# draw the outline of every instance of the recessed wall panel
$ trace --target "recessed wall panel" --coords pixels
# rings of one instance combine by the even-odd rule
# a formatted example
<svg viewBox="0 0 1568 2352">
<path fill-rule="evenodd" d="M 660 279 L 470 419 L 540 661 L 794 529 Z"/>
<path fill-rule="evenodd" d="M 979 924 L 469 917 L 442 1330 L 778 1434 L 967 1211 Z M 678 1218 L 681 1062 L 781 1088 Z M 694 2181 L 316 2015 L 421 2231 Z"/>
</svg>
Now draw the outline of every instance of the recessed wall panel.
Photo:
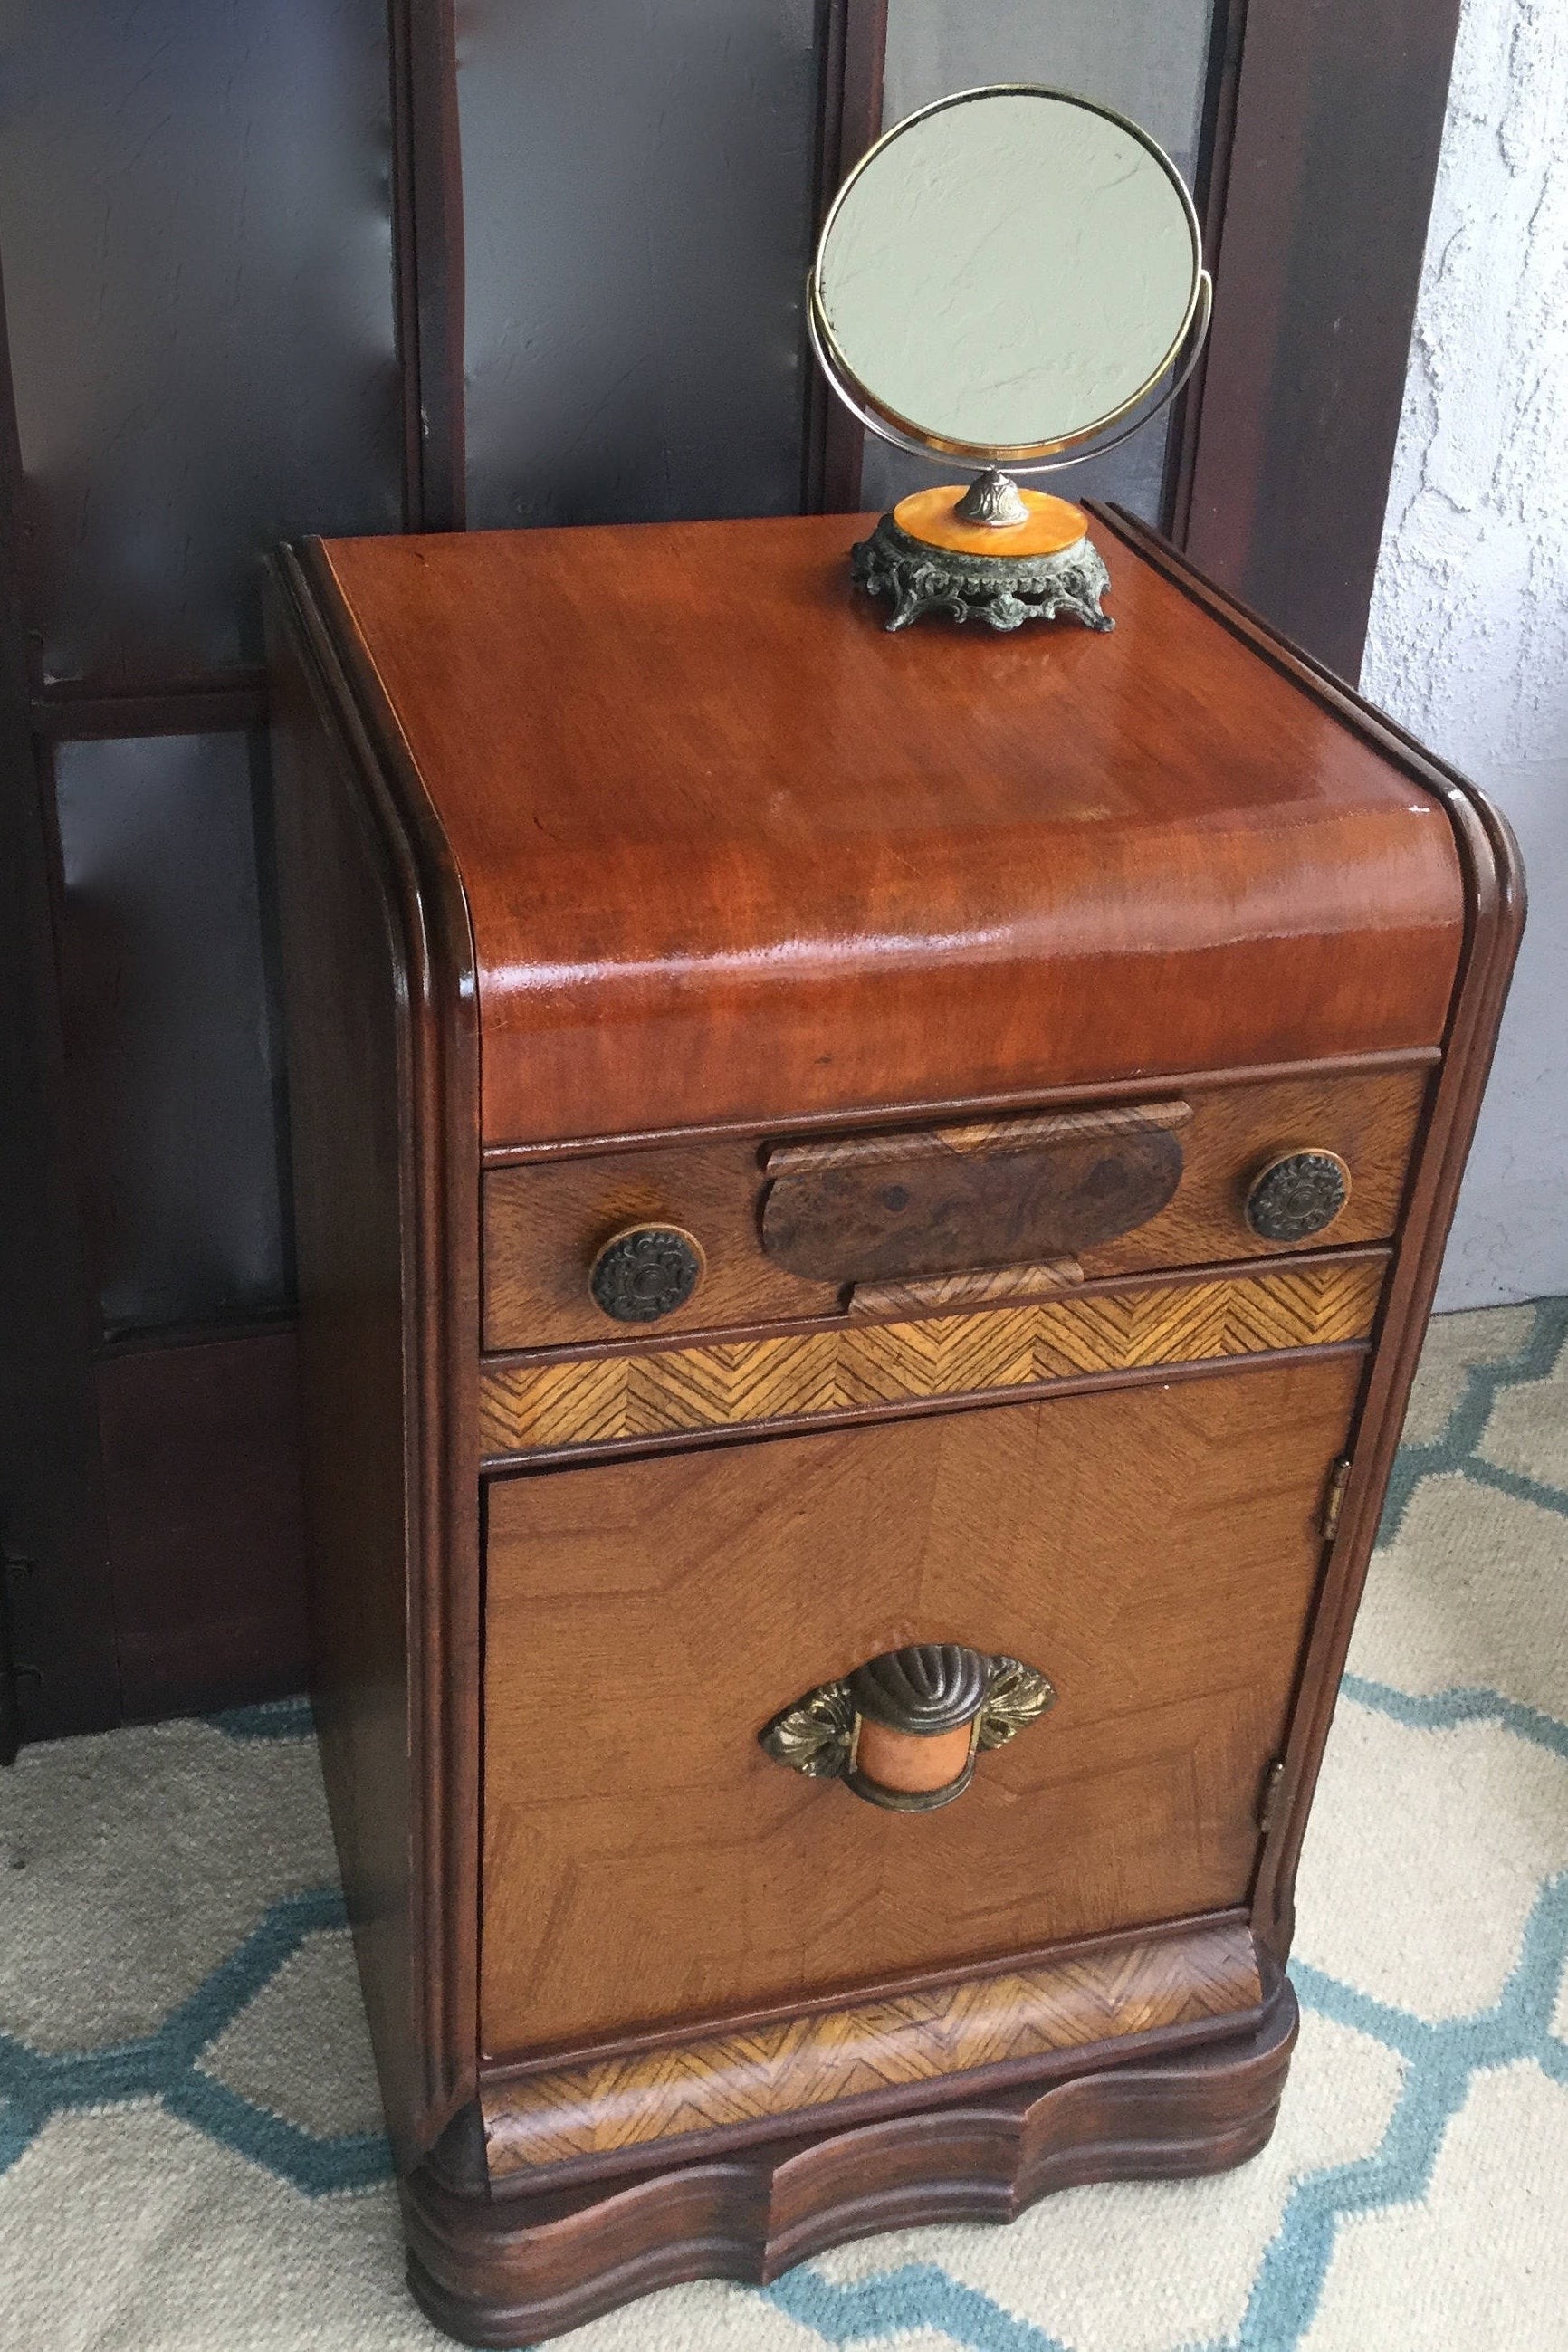
<svg viewBox="0 0 1568 2352">
<path fill-rule="evenodd" d="M 241 733 L 71 743 L 58 750 L 58 792 L 65 887 L 62 957 L 68 1087 L 77 1125 L 84 1206 L 107 1330 L 214 1322 L 278 1307 L 284 1298 L 274 1026 L 265 965 L 258 877 L 254 742 Z"/>
<path fill-rule="evenodd" d="M 469 522 L 479 526 L 689 518 L 789 511 L 800 504 L 803 402 L 802 290 L 809 255 L 817 102 L 816 12 L 811 0 L 481 0 L 461 12 L 459 82 L 465 203 Z"/>
<path fill-rule="evenodd" d="M 257 558 L 287 533 L 395 529 L 399 520 L 400 472 L 390 260 L 388 83 L 384 0 L 147 0 L 136 7 L 94 0 L 0 0 L 0 238 L 28 505 L 27 614 L 50 675 L 178 675 L 259 657 Z"/>
</svg>

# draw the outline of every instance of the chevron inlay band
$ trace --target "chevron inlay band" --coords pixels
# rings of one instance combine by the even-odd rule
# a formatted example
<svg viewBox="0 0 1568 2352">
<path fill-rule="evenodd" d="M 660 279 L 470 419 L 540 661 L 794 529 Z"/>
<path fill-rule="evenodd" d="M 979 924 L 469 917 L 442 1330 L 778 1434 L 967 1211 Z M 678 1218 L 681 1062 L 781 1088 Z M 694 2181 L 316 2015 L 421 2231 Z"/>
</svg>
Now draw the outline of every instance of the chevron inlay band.
<svg viewBox="0 0 1568 2352">
<path fill-rule="evenodd" d="M 516 1366 L 487 1365 L 480 1384 L 481 1447 L 486 1457 L 865 1410 L 879 1405 L 1029 1388 L 1061 1379 L 1357 1340 L 1369 1335 L 1387 1263 L 1381 1255 L 1184 1283 L 1162 1284 L 886 1324 L 859 1323 L 732 1342 L 713 1342 Z"/>
<path fill-rule="evenodd" d="M 1011 1971 L 645 2050 L 499 2084 L 484 2095 L 489 2159 L 493 2177 L 705 2129 L 730 2126 L 996 2064 L 1085 2048 L 1104 2040 L 1252 2011 L 1263 1997 L 1255 1949 L 1244 1921 L 1224 1917 L 1173 1933 L 1118 1938 Z"/>
</svg>

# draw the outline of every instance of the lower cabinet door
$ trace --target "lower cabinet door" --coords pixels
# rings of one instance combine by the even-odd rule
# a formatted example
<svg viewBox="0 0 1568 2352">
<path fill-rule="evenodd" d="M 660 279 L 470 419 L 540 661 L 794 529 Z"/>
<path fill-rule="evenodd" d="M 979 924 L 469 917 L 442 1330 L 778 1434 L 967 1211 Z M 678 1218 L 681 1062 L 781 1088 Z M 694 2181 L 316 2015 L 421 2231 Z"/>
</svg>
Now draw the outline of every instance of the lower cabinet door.
<svg viewBox="0 0 1568 2352">
<path fill-rule="evenodd" d="M 1338 1355 L 1316 1361 L 521 1475 L 491 1484 L 488 1497 L 481 2025 L 488 2055 L 516 2058 L 1030 1952 L 1060 1940 L 1242 1904 L 1258 1858 L 1259 1792 L 1280 1743 L 1320 1569 L 1325 1486 L 1344 1444 L 1363 1363 Z M 979 1754 L 964 1793 L 937 1811 L 884 1811 L 835 1779 L 807 1778 L 763 1751 L 758 1734 L 790 1704 L 880 1654 L 921 1642 L 1019 1658 L 1050 1680 L 1055 1704 L 1004 1746 Z"/>
</svg>

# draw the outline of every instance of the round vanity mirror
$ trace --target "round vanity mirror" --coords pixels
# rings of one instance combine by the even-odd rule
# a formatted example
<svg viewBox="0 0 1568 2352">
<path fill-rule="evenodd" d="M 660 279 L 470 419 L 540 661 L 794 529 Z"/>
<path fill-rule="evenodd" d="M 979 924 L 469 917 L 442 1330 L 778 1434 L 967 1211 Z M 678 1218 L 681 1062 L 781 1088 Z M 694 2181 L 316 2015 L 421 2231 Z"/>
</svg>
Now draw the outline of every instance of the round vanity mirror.
<svg viewBox="0 0 1568 2352">
<path fill-rule="evenodd" d="M 896 602 L 892 628 L 930 608 L 1005 627 L 1064 612 L 1099 629 L 1111 625 L 1099 606 L 1108 583 L 1081 509 L 1019 488 L 1011 476 L 1052 470 L 1136 430 L 1173 397 L 1195 359 L 1207 324 L 1210 296 L 1195 210 L 1174 166 L 1149 134 L 1110 110 L 1049 88 L 1006 86 L 957 93 L 908 118 L 875 145 L 844 184 L 824 226 L 810 278 L 808 313 L 816 353 L 835 391 L 870 430 L 908 451 L 942 454 L 983 469 L 977 481 L 907 499 L 857 555 L 857 577 Z"/>
</svg>

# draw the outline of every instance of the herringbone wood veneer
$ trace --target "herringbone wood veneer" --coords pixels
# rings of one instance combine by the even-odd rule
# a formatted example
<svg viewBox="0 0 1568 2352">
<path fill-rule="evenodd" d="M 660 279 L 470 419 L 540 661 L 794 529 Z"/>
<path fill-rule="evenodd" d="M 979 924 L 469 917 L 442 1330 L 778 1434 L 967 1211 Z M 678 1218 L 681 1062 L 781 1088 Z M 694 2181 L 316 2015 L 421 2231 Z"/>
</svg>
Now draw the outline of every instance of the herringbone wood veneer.
<svg viewBox="0 0 1568 2352">
<path fill-rule="evenodd" d="M 1370 1332 L 1385 1270 L 1382 1255 L 1193 1282 L 1065 1297 L 975 1312 L 553 1362 L 487 1367 L 481 1383 L 481 1441 L 486 1456 L 858 1411 L 882 1404 L 1026 1388 L 1077 1375 L 1190 1362 L 1359 1339 Z"/>
<path fill-rule="evenodd" d="M 483 2095 L 491 2175 L 631 2147 L 694 2131 L 729 2127 L 1000 2063 L 1045 2056 L 1127 2035 L 1245 2011 L 1262 1999 L 1256 1953 L 1244 1921 L 1214 1921 L 1176 1935 L 1134 1937 L 1047 1959 L 1017 1970 L 721 2033 L 490 2085 Z"/>
</svg>

